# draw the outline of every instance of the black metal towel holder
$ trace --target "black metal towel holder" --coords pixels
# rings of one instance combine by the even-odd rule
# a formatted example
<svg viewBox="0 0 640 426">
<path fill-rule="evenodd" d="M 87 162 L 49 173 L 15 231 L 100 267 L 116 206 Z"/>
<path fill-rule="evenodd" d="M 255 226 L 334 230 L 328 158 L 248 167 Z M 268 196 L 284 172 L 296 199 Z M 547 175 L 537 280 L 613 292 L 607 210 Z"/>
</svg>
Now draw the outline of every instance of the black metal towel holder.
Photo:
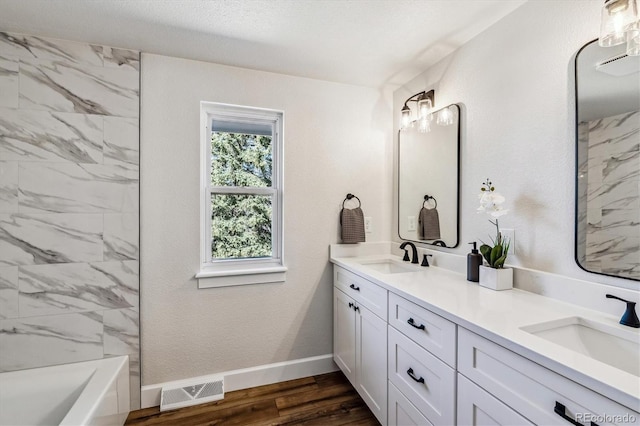
<svg viewBox="0 0 640 426">
<path fill-rule="evenodd" d="M 426 195 L 424 196 L 423 207 L 425 207 L 425 202 L 426 204 L 429 200 L 433 200 L 435 204 L 434 208 L 437 208 L 437 201 L 434 196 L 428 195 Z"/>
<path fill-rule="evenodd" d="M 354 198 L 359 202 L 358 207 L 361 207 L 361 202 L 359 198 L 353 194 L 349 193 L 348 193 L 343 201 L 342 206 L 343 209 L 344 207 L 344 205 L 347 200 L 350 200 Z"/>
</svg>

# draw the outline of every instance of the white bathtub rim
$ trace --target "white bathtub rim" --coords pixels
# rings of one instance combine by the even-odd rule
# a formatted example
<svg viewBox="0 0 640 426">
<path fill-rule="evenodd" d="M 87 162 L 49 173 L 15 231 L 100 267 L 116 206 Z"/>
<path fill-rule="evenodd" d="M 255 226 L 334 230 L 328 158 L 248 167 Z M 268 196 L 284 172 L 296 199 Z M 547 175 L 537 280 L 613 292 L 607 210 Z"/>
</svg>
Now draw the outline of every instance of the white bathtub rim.
<svg viewBox="0 0 640 426">
<path fill-rule="evenodd" d="M 84 364 L 81 369 L 77 364 L 64 364 L 53 366 L 6 372 L 0 374 L 0 424 L 27 424 L 58 423 L 64 418 L 88 383 L 95 372 L 95 368 L 88 368 Z M 30 407 L 35 404 L 41 408 L 34 413 Z M 73 399 L 68 399 L 74 394 Z"/>
<path fill-rule="evenodd" d="M 70 426 L 85 425 L 94 417 L 95 413 L 110 387 L 118 378 L 118 372 L 124 368 L 128 377 L 129 363 L 129 359 L 128 355 L 114 357 L 91 361 L 91 363 L 95 363 L 95 372 L 77 400 L 59 425 L 62 426 Z"/>
</svg>

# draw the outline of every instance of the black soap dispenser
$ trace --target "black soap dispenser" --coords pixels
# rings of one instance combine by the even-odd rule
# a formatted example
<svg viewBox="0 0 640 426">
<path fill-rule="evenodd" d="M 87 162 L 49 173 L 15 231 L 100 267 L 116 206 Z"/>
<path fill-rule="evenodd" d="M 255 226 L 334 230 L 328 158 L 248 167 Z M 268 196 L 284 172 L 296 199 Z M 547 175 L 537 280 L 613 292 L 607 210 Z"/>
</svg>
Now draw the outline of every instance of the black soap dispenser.
<svg viewBox="0 0 640 426">
<path fill-rule="evenodd" d="M 479 268 L 483 262 L 483 258 L 477 249 L 477 242 L 470 242 L 473 246 L 472 252 L 468 254 L 467 259 L 467 280 L 474 282 L 479 282 Z"/>
</svg>

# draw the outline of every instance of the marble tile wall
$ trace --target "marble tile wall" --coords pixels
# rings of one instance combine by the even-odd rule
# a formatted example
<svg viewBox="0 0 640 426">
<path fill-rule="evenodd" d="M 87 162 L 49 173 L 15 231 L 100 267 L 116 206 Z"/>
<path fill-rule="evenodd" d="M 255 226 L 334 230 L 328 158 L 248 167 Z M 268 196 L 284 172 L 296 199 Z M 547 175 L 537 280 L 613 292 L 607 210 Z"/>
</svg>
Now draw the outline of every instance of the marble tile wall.
<svg viewBox="0 0 640 426">
<path fill-rule="evenodd" d="M 589 122 L 580 122 L 578 125 L 578 136 L 577 140 L 578 146 L 577 152 L 578 156 L 577 160 L 578 164 L 577 171 L 578 175 L 577 192 L 577 224 L 576 259 L 580 265 L 587 268 L 586 251 L 587 229 L 587 204 L 588 182 L 588 166 Z"/>
<path fill-rule="evenodd" d="M 130 356 L 133 409 L 139 406 L 140 369 L 139 357 L 139 52 L 109 47 L 0 32 L 0 372 L 124 355 Z"/>
<path fill-rule="evenodd" d="M 586 175 L 582 178 L 587 180 L 586 191 L 586 220 L 582 220 L 582 226 L 586 228 L 584 247 L 584 265 L 591 271 L 640 279 L 640 198 L 640 110 L 588 122 L 588 157 L 586 161 Z"/>
</svg>

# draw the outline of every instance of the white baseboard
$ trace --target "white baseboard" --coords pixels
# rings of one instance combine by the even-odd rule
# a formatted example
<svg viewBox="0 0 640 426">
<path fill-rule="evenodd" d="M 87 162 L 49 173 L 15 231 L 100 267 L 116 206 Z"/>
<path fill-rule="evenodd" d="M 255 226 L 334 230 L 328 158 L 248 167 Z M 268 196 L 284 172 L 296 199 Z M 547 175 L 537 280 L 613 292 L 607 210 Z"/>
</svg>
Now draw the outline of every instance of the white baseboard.
<svg viewBox="0 0 640 426">
<path fill-rule="evenodd" d="M 144 386 L 141 389 L 141 408 L 148 408 L 160 405 L 160 395 L 163 387 L 178 387 L 184 382 L 193 383 L 194 381 L 202 383 L 208 381 L 210 377 L 217 377 L 224 376 L 224 386 L 225 392 L 259 386 L 290 380 L 337 371 L 338 367 L 333 361 L 333 354 L 318 356 L 270 364 L 218 373 L 197 377 Z"/>
</svg>

